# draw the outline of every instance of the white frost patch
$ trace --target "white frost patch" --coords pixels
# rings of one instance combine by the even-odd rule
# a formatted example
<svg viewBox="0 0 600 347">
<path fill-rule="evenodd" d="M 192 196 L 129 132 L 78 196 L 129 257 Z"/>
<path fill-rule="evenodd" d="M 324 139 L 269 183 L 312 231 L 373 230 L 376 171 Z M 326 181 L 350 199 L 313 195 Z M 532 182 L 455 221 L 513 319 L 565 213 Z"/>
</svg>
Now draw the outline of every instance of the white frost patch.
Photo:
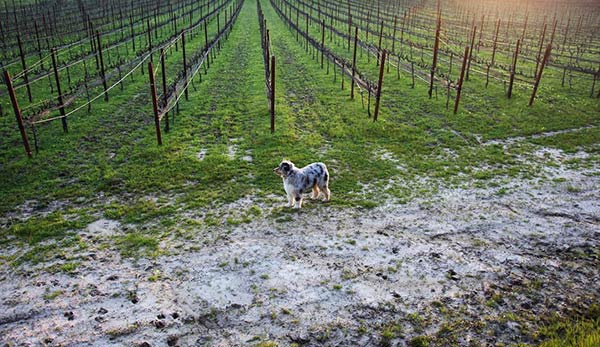
<svg viewBox="0 0 600 347">
<path fill-rule="evenodd" d="M 181 292 L 186 294 L 191 298 L 193 303 L 197 299 L 208 302 L 210 306 L 218 308 L 225 308 L 233 304 L 242 305 L 251 305 L 253 297 L 248 281 L 236 273 L 219 273 L 218 276 L 212 275 L 207 275 L 212 277 L 210 282 L 206 283 L 195 283 L 193 281 Z"/>
<path fill-rule="evenodd" d="M 253 161 L 252 152 L 251 150 L 246 150 L 246 155 L 242 157 L 242 160 L 249 162 L 252 162 Z"/>
<path fill-rule="evenodd" d="M 234 160 L 235 158 L 236 153 L 238 149 L 238 146 L 234 144 L 228 146 L 228 155 L 229 159 Z"/>
<path fill-rule="evenodd" d="M 396 158 L 394 154 L 390 152 L 385 149 L 379 149 L 373 152 L 373 153 L 375 157 L 377 157 L 382 160 L 389 161 L 396 163 L 400 161 L 398 158 Z"/>
<path fill-rule="evenodd" d="M 117 221 L 105 219 L 100 219 L 88 225 L 86 229 L 88 231 L 96 236 L 110 236 L 115 234 L 121 228 L 121 224 Z"/>
<path fill-rule="evenodd" d="M 393 300 L 393 297 L 389 291 L 386 291 L 386 286 L 379 286 L 368 283 L 360 282 L 351 284 L 351 288 L 355 296 L 358 301 L 364 304 L 369 305 L 376 303 L 380 303 Z"/>
<path fill-rule="evenodd" d="M 207 150 L 203 148 L 198 154 L 197 157 L 200 161 L 204 160 L 205 156 L 206 156 Z"/>
</svg>

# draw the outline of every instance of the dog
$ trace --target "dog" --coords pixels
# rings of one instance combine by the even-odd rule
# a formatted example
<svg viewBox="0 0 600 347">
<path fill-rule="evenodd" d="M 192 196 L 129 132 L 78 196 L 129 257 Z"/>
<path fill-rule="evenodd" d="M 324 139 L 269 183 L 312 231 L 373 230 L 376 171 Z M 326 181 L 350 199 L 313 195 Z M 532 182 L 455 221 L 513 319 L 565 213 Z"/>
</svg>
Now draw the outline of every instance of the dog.
<svg viewBox="0 0 600 347">
<path fill-rule="evenodd" d="M 317 199 L 322 191 L 325 196 L 325 201 L 329 201 L 331 194 L 329 188 L 329 173 L 325 164 L 320 162 L 311 164 L 299 169 L 290 161 L 284 159 L 273 171 L 283 179 L 284 189 L 287 193 L 288 203 L 289 207 L 301 208 L 302 204 L 302 194 L 312 189 L 312 198 Z"/>
</svg>

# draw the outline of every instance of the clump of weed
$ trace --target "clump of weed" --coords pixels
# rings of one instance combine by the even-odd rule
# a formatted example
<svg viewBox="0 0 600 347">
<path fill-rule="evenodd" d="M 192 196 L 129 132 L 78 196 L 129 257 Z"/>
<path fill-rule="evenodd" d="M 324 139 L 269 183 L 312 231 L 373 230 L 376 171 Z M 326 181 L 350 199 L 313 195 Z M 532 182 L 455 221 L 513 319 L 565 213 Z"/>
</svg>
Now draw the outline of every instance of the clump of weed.
<svg viewBox="0 0 600 347">
<path fill-rule="evenodd" d="M 71 231 L 76 230 L 84 227 L 89 220 L 85 219 L 74 220 L 68 219 L 60 212 L 53 212 L 46 216 L 42 217 L 33 217 L 24 222 L 15 223 L 10 228 L 9 234 L 14 235 L 21 239 L 31 244 L 36 244 L 42 241 L 53 238 L 64 238 L 70 230 Z"/>
<path fill-rule="evenodd" d="M 44 300 L 48 300 L 49 301 L 54 299 L 58 297 L 63 294 L 63 291 L 59 290 L 54 291 L 50 292 L 44 294 L 43 296 Z"/>
<path fill-rule="evenodd" d="M 257 344 L 256 347 L 276 347 L 279 345 L 276 342 L 272 341 L 268 340 L 270 341 L 264 341 Z"/>
<path fill-rule="evenodd" d="M 134 232 L 118 238 L 116 244 L 118 249 L 123 257 L 153 257 L 158 255 L 158 242 L 155 238 L 140 233 Z"/>
<path fill-rule="evenodd" d="M 409 347 L 429 347 L 431 339 L 429 337 L 425 336 L 416 336 L 409 341 L 408 344 Z"/>
</svg>

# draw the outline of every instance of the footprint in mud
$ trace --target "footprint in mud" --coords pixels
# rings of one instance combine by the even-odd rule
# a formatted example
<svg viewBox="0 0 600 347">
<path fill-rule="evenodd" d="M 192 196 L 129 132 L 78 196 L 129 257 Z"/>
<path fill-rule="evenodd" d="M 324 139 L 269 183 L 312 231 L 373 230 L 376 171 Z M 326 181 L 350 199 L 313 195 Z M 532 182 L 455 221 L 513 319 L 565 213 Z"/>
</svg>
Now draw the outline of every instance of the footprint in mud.
<svg viewBox="0 0 600 347">
<path fill-rule="evenodd" d="M 70 321 L 74 320 L 74 313 L 71 311 L 69 311 L 64 313 L 64 317 L 65 317 Z"/>
</svg>

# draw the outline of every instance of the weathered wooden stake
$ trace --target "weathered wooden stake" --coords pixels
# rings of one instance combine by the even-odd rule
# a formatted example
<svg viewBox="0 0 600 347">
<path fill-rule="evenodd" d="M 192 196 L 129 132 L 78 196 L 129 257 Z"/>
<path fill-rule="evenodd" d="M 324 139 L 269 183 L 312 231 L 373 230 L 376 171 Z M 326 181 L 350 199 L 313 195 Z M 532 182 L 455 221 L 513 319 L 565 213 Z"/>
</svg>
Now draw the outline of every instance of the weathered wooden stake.
<svg viewBox="0 0 600 347">
<path fill-rule="evenodd" d="M 438 52 L 439 44 L 439 38 L 441 23 L 441 18 L 442 17 L 438 16 L 437 26 L 436 29 L 434 46 L 433 53 L 433 59 L 432 63 L 430 80 L 430 84 L 428 92 L 429 98 L 433 97 L 432 96 L 432 93 L 435 73 L 437 61 Z"/>
<path fill-rule="evenodd" d="M 217 33 L 220 33 L 220 13 L 221 12 L 217 13 Z M 221 46 L 221 42 L 219 39 L 217 42 L 217 47 L 220 52 Z"/>
<path fill-rule="evenodd" d="M 352 68 L 351 89 L 351 94 L 350 92 L 351 99 L 354 99 L 354 88 L 355 82 L 354 82 L 356 70 L 356 55 L 357 51 L 358 31 L 358 27 L 355 27 L 354 43 L 353 56 Z"/>
<path fill-rule="evenodd" d="M 382 86 L 384 71 L 386 55 L 386 51 L 384 49 L 381 53 L 381 61 L 379 75 L 378 83 L 378 87 L 376 93 L 376 100 L 373 121 L 377 121 L 380 105 L 380 101 Z"/>
<path fill-rule="evenodd" d="M 147 19 L 147 29 L 148 47 L 149 47 L 148 50 L 150 53 L 150 59 L 151 63 L 153 61 L 152 50 L 152 41 L 150 25 L 150 21 L 151 20 Z"/>
<path fill-rule="evenodd" d="M 104 100 L 107 101 L 109 100 L 108 92 L 107 89 L 108 89 L 105 75 L 105 70 L 103 58 L 102 48 L 100 35 L 99 31 L 96 31 L 97 45 L 98 53 L 99 57 L 101 74 L 104 91 Z"/>
<path fill-rule="evenodd" d="M 270 73 L 271 79 L 271 85 L 270 106 L 271 128 L 271 133 L 275 133 L 275 80 L 276 72 L 275 57 L 274 54 L 271 58 L 271 75 Z"/>
<path fill-rule="evenodd" d="M 61 120 L 64 133 L 68 133 L 68 128 L 66 119 L 65 114 L 63 101 L 62 94 L 59 77 L 57 66 L 56 57 L 56 50 L 52 47 L 51 54 L 53 67 L 58 96 L 57 97 L 59 105 L 59 112 L 62 117 Z"/>
<path fill-rule="evenodd" d="M 393 29 L 392 42 L 392 52 L 395 52 L 395 42 L 397 27 L 397 17 L 395 14 L 394 19 Z"/>
<path fill-rule="evenodd" d="M 469 47 L 465 47 L 465 49 L 463 61 L 459 80 L 457 87 L 457 93 L 454 108 L 454 114 L 456 114 L 458 109 L 458 107 L 460 100 L 463 85 L 463 81 L 467 64 L 467 62 L 469 54 Z"/>
<path fill-rule="evenodd" d="M 152 100 L 154 116 L 156 132 L 157 139 L 158 145 L 162 145 L 162 141 L 160 125 L 160 121 L 158 108 L 156 92 L 154 75 L 154 71 L 152 62 L 150 61 L 148 64 L 148 72 L 150 81 L 150 85 Z"/>
<path fill-rule="evenodd" d="M 385 22 L 381 21 L 379 37 L 378 46 L 378 56 L 377 65 L 381 64 L 380 63 L 380 60 L 384 60 L 380 57 L 382 57 L 383 53 L 381 49 L 382 40 L 383 28 L 384 23 Z"/>
<path fill-rule="evenodd" d="M 540 60 L 542 50 L 545 37 L 546 27 L 547 29 L 547 24 L 544 24 L 544 29 L 543 27 L 542 35 L 540 41 L 539 48 L 536 60 L 536 65 L 534 75 L 538 76 L 538 71 Z"/>
<path fill-rule="evenodd" d="M 540 69 L 537 75 L 536 76 L 536 80 L 531 97 L 530 96 L 529 106 L 532 106 L 536 95 L 544 68 L 549 57 L 551 52 L 552 46 L 551 44 L 548 44 L 541 64 Z"/>
<path fill-rule="evenodd" d="M 166 108 L 168 100 L 167 92 L 166 77 L 165 58 L 165 54 L 164 49 L 161 48 L 161 66 L 162 82 L 163 96 L 162 105 L 163 109 Z M 169 129 L 169 124 L 168 111 L 165 115 L 165 132 L 169 132 L 170 128 Z"/>
<path fill-rule="evenodd" d="M 204 20 L 204 49 L 208 49 L 208 31 L 206 27 L 206 20 Z M 207 69 L 208 67 L 210 70 L 210 56 L 209 54 L 206 58 Z"/>
<path fill-rule="evenodd" d="M 306 42 L 305 51 L 308 52 L 309 44 L 309 16 L 307 12 L 306 15 Z"/>
<path fill-rule="evenodd" d="M 499 31 L 501 20 L 499 17 L 497 24 L 494 39 L 493 48 L 490 66 L 493 66 L 495 61 L 495 55 L 497 47 L 497 42 Z"/>
<path fill-rule="evenodd" d="M 415 80 L 414 65 L 414 61 L 411 60 L 411 73 L 412 83 L 411 88 L 414 89 L 415 87 Z"/>
<path fill-rule="evenodd" d="M 132 44 L 132 48 L 135 54 L 136 47 L 135 49 L 135 34 L 133 26 L 133 19 L 131 15 L 130 16 L 130 31 Z"/>
<path fill-rule="evenodd" d="M 44 65 L 43 60 L 42 49 L 39 36 L 39 31 L 37 21 L 34 21 L 34 25 L 36 41 L 37 42 L 38 54 L 40 61 L 41 69 L 44 70 Z"/>
<path fill-rule="evenodd" d="M 325 32 L 325 19 L 322 20 L 321 41 L 321 69 L 323 69 L 324 65 L 324 54 L 325 46 L 324 48 Z"/>
<path fill-rule="evenodd" d="M 516 48 L 514 54 L 512 67 L 510 73 L 510 77 L 509 86 L 507 94 L 507 98 L 511 98 L 512 94 L 512 90 L 516 71 L 516 66 L 518 58 L 519 48 L 520 44 L 520 40 L 517 40 Z"/>
<path fill-rule="evenodd" d="M 561 47 L 562 51 L 564 51 L 566 45 L 566 41 L 568 36 L 570 21 L 571 19 L 570 14 L 567 21 L 566 29 L 565 27 L 565 32 L 563 38 L 562 46 Z"/>
<path fill-rule="evenodd" d="M 182 56 L 184 72 L 184 89 L 185 97 L 186 101 L 189 100 L 187 84 L 188 83 L 187 70 L 186 47 L 185 49 L 185 31 L 182 31 L 182 36 L 181 34 L 182 42 Z"/>
<path fill-rule="evenodd" d="M 23 70 L 23 79 L 25 83 L 28 96 L 29 102 L 32 102 L 32 96 L 28 79 L 28 71 L 25 59 L 24 53 L 22 47 L 22 43 L 20 38 L 20 34 L 17 33 L 17 39 L 20 57 Z"/>
<path fill-rule="evenodd" d="M 32 154 L 26 132 L 23 123 L 21 112 L 15 93 L 10 76 L 8 71 L 4 70 L 4 78 L 13 108 L 20 132 L 24 148 L 28 157 L 31 158 Z"/>
<path fill-rule="evenodd" d="M 470 47 L 468 60 L 467 65 L 466 75 L 466 79 L 469 80 L 469 76 L 470 64 L 472 56 L 475 38 L 477 30 L 477 26 L 474 26 L 472 35 Z"/>
<path fill-rule="evenodd" d="M 599 67 L 596 73 L 594 74 L 592 88 L 591 87 L 590 97 L 593 97 L 593 93 L 594 95 L 596 81 L 600 75 L 600 64 Z"/>
</svg>

